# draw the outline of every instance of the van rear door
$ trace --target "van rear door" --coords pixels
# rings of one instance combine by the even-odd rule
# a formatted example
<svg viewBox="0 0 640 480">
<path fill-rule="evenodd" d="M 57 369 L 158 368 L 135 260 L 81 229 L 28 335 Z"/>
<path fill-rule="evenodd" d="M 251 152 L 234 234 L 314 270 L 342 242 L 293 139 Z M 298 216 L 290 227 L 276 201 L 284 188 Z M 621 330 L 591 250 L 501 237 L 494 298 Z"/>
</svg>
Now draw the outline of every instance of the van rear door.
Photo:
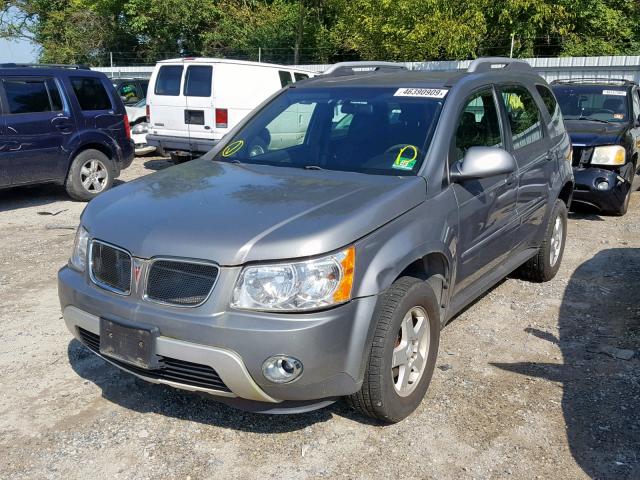
<svg viewBox="0 0 640 480">
<path fill-rule="evenodd" d="M 180 64 L 161 65 L 155 75 L 152 85 L 153 90 L 149 95 L 148 102 L 150 114 L 150 127 L 154 134 L 177 137 L 188 139 L 189 134 L 188 127 L 184 120 L 182 113 L 187 107 L 186 99 L 183 93 L 182 86 L 185 68 Z"/>
<path fill-rule="evenodd" d="M 197 152 L 206 152 L 211 148 L 214 137 L 215 115 L 213 101 L 213 66 L 204 64 L 194 64 L 186 66 L 183 92 L 187 106 L 184 111 L 184 120 L 189 132 L 191 150 Z"/>
</svg>

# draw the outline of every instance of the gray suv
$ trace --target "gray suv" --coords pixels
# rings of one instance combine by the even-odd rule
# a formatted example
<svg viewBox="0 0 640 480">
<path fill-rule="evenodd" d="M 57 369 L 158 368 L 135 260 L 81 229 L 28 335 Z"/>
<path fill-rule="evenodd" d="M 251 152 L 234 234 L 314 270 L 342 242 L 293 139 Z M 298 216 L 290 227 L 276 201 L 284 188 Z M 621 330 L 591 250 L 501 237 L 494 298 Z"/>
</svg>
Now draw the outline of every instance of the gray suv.
<svg viewBox="0 0 640 480">
<path fill-rule="evenodd" d="M 266 101 L 202 158 L 131 182 L 95 198 L 84 211 L 70 262 L 59 273 L 59 295 L 65 323 L 76 338 L 105 360 L 148 381 L 208 393 L 235 406 L 265 412 L 301 412 L 325 406 L 344 395 L 358 411 L 387 422 L 401 421 L 419 405 L 433 376 L 441 328 L 463 308 L 514 270 L 533 281 L 551 280 L 560 266 L 566 236 L 567 212 L 574 186 L 570 158 L 571 146 L 556 101 L 547 84 L 526 63 L 497 58 L 476 60 L 463 72 L 412 72 L 392 63 L 338 64 L 322 76 L 292 84 Z"/>
</svg>

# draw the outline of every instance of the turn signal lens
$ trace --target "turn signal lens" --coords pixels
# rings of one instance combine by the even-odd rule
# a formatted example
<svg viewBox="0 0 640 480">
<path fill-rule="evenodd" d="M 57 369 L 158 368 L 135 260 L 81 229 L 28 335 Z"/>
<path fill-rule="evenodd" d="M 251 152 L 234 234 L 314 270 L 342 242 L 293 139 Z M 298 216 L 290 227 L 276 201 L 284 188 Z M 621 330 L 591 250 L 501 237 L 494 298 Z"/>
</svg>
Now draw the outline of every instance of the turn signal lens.
<svg viewBox="0 0 640 480">
<path fill-rule="evenodd" d="M 334 302 L 337 303 L 341 303 L 350 300 L 355 269 L 355 247 L 352 246 L 340 253 L 344 256 L 340 262 L 342 269 L 342 278 L 333 296 Z"/>
</svg>

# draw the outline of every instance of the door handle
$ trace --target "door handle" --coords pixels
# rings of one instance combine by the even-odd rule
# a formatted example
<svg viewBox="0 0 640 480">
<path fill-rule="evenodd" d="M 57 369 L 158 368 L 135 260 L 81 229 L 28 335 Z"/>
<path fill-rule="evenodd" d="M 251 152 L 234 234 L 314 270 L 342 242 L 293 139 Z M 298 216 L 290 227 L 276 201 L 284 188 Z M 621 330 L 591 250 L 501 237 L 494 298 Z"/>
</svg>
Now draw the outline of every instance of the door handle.
<svg viewBox="0 0 640 480">
<path fill-rule="evenodd" d="M 545 160 L 550 161 L 556 159 L 556 155 L 554 151 L 550 151 L 546 153 Z"/>
<path fill-rule="evenodd" d="M 73 129 L 74 124 L 69 120 L 71 119 L 64 117 L 58 117 L 52 120 L 52 125 L 56 128 L 64 133 L 70 133 Z"/>
</svg>

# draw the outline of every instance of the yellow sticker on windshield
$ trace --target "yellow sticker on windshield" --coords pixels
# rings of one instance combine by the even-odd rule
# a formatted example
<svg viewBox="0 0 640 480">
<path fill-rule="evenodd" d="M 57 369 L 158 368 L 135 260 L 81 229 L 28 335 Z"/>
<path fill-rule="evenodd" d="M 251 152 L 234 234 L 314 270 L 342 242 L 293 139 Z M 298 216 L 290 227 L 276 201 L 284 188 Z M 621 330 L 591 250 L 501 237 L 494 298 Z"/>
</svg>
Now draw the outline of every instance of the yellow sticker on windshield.
<svg viewBox="0 0 640 480">
<path fill-rule="evenodd" d="M 416 146 L 410 145 L 406 145 L 400 149 L 398 154 L 392 166 L 392 168 L 403 170 L 412 170 L 417 160 L 418 154 L 418 150 Z"/>
<path fill-rule="evenodd" d="M 244 145 L 244 141 L 243 140 L 240 140 L 233 142 L 225 147 L 225 148 L 222 152 L 222 156 L 225 157 L 229 157 L 241 150 Z"/>
</svg>

